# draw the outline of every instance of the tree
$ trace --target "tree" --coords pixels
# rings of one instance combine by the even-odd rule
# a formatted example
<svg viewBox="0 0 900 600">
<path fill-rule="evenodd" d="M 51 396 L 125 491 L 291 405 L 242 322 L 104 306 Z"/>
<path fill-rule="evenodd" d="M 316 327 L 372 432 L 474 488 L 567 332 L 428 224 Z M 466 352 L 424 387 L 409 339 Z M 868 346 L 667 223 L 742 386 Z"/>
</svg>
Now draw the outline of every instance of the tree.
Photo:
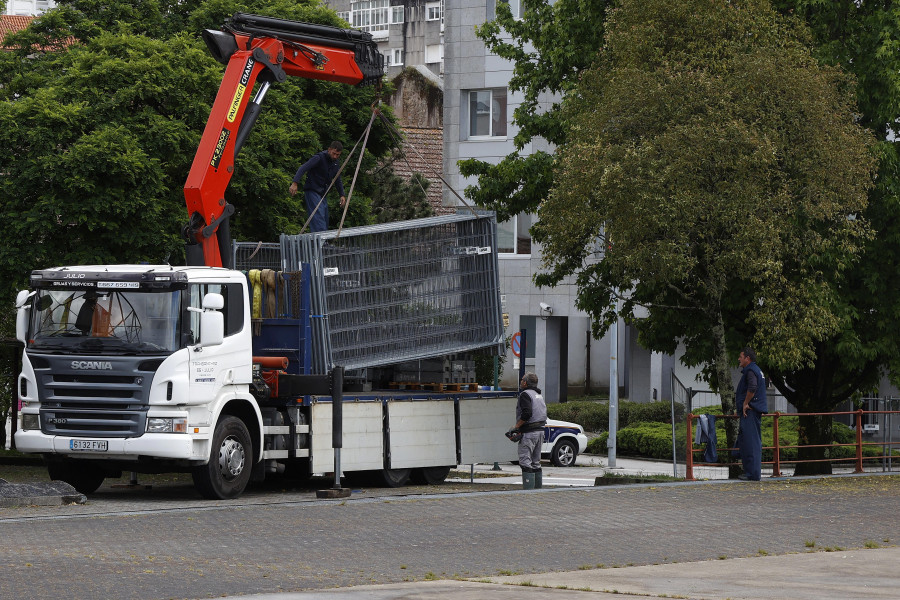
<svg viewBox="0 0 900 600">
<path fill-rule="evenodd" d="M 373 179 L 376 184 L 376 190 L 373 200 L 377 207 L 374 212 L 377 223 L 384 223 L 396 221 L 429 217 L 434 215 L 434 210 L 425 197 L 431 182 L 420 173 L 413 173 L 408 182 L 397 175 L 389 168 L 384 168 L 379 170 L 373 175 Z"/>
<path fill-rule="evenodd" d="M 507 2 L 497 1 L 495 20 L 486 23 L 478 29 L 478 34 L 493 53 L 512 62 L 515 68 L 508 89 L 523 92 L 524 99 L 514 112 L 514 123 L 520 129 L 515 137 L 516 151 L 495 164 L 473 159 L 459 162 L 462 176 L 478 176 L 478 185 L 467 188 L 466 196 L 481 206 L 496 211 L 498 220 L 505 220 L 521 212 L 534 213 L 551 188 L 554 180 L 555 155 L 550 151 L 538 151 L 522 156 L 521 151 L 536 138 L 556 147 L 565 143 L 567 132 L 560 111 L 560 96 L 566 94 L 576 86 L 583 71 L 590 66 L 602 44 L 605 18 L 609 2 L 602 0 L 521 0 L 523 18 L 514 17 Z"/>
<path fill-rule="evenodd" d="M 571 275 L 577 279 L 577 306 L 591 315 L 595 334 L 601 334 L 619 313 L 636 325 L 643 346 L 672 353 L 679 337 L 687 348 L 683 362 L 702 366 L 726 413 L 734 413 L 729 360 L 751 330 L 754 343 L 766 349 L 769 365 L 787 371 L 812 364 L 818 342 L 842 330 L 846 316 L 839 298 L 844 274 L 858 259 L 871 230 L 863 218 L 874 165 L 871 136 L 854 121 L 853 84 L 839 69 L 819 65 L 807 50 L 808 33 L 796 19 L 777 19 L 766 0 L 685 0 L 676 4 L 654 0 L 627 0 L 609 14 L 604 50 L 563 104 L 568 137 L 559 150 L 552 192 L 540 207 L 533 235 L 543 247 L 544 272 L 535 278 L 539 285 L 555 285 Z M 728 446 L 734 446 L 736 428 L 728 428 Z"/>
<path fill-rule="evenodd" d="M 838 302 L 843 316 L 841 330 L 817 343 L 815 360 L 805 367 L 788 371 L 766 365 L 767 373 L 786 398 L 802 412 L 829 412 L 844 401 L 876 388 L 887 366 L 894 382 L 898 382 L 900 347 L 900 282 L 895 271 L 900 255 L 900 144 L 896 141 L 900 130 L 896 116 L 900 111 L 900 7 L 890 2 L 821 2 L 809 0 L 776 0 L 775 5 L 785 14 L 796 14 L 807 22 L 816 41 L 815 55 L 823 64 L 838 65 L 857 76 L 855 89 L 860 123 L 872 131 L 877 139 L 878 173 L 864 215 L 874 232 L 862 256 L 839 290 Z M 796 474 L 831 473 L 830 452 L 824 447 L 833 441 L 830 416 L 801 417 L 800 432 L 801 442 L 818 447 L 800 449 L 798 458 L 817 461 L 797 465 Z"/>
<path fill-rule="evenodd" d="M 59 264 L 87 264 L 142 261 L 179 263 L 182 259 L 181 225 L 187 221 L 182 189 L 223 71 L 198 38 L 201 28 L 219 28 L 225 16 L 241 11 L 344 26 L 334 12 L 311 0 L 234 1 L 230 0 L 132 2 L 87 0 L 62 0 L 59 7 L 34 22 L 31 28 L 5 41 L 14 51 L 0 53 L 0 142 L 6 151 L 0 155 L 0 235 L 6 240 L 0 250 L 0 273 L 7 295 L 23 284 L 29 270 Z M 336 138 L 351 148 L 369 121 L 376 89 L 291 78 L 269 91 L 260 120 L 237 161 L 227 200 L 237 207 L 232 229 L 236 239 L 275 240 L 280 232 L 298 233 L 306 218 L 301 196 L 291 198 L 286 190 L 297 166 Z M 371 221 L 366 195 L 371 188 L 367 174 L 391 145 L 386 130 L 375 127 L 371 133 L 361 174 L 359 211 L 353 213 L 362 223 Z"/>
</svg>

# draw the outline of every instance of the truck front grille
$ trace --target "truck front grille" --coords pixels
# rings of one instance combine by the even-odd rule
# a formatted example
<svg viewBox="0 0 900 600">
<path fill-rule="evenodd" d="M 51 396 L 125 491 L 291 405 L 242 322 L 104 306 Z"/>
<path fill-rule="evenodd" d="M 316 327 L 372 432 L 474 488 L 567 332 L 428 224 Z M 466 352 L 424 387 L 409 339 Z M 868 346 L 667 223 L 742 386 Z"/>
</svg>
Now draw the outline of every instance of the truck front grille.
<svg viewBox="0 0 900 600">
<path fill-rule="evenodd" d="M 47 409 L 42 408 L 41 413 L 42 432 L 53 435 L 120 437 L 136 437 L 144 431 L 146 420 L 146 411 L 118 411 L 81 409 L 83 410 Z"/>
<path fill-rule="evenodd" d="M 102 374 L 94 373 L 73 372 L 70 368 L 73 357 L 44 356 L 38 361 L 34 361 L 41 407 L 41 429 L 45 434 L 84 437 L 138 437 L 145 431 L 149 391 L 153 376 L 153 371 L 139 371 L 147 362 L 139 357 L 118 357 L 110 361 L 113 369 Z"/>
</svg>

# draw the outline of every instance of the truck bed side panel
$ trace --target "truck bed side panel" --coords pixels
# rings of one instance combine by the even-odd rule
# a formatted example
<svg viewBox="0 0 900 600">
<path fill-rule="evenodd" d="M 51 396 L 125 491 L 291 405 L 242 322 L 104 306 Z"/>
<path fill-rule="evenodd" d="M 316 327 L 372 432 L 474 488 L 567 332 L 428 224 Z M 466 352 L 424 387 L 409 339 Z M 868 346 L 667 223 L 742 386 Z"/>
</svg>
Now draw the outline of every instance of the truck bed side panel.
<svg viewBox="0 0 900 600">
<path fill-rule="evenodd" d="M 512 396 L 487 399 L 482 398 L 460 399 L 461 455 L 460 464 L 486 463 L 517 460 L 517 444 L 511 442 L 503 435 L 515 422 L 515 409 L 517 397 Z"/>
<path fill-rule="evenodd" d="M 378 470 L 384 467 L 383 448 L 383 419 L 381 402 L 348 402 L 343 405 L 343 447 L 341 453 L 341 471 Z M 334 471 L 334 455 L 332 447 L 332 409 L 331 402 L 316 403 L 311 406 L 311 465 L 313 473 L 326 473 Z"/>
<path fill-rule="evenodd" d="M 390 468 L 410 468 L 436 466 L 456 466 L 455 408 L 453 399 L 444 400 L 405 402 L 391 401 L 387 402 L 390 446 Z"/>
</svg>

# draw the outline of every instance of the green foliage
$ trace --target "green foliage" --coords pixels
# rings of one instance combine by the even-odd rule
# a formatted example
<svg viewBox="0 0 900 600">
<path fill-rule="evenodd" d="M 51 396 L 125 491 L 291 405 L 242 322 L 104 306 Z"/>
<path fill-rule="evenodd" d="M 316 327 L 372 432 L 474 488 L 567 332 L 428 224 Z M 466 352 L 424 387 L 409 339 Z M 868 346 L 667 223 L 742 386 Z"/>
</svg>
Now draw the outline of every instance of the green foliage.
<svg viewBox="0 0 900 600">
<path fill-rule="evenodd" d="M 637 327 L 643 346 L 671 353 L 680 339 L 686 348 L 685 363 L 704 365 L 707 378 L 726 404 L 731 404 L 730 358 L 751 337 L 770 363 L 790 368 L 806 364 L 814 357 L 816 341 L 840 329 L 842 314 L 835 310 L 834 298 L 842 283 L 841 275 L 855 263 L 869 234 L 866 221 L 846 217 L 864 211 L 873 165 L 870 136 L 855 123 L 848 79 L 836 69 L 819 66 L 804 45 L 804 29 L 795 21 L 780 21 L 763 0 L 733 3 L 686 0 L 675 4 L 659 1 L 626 1 L 609 15 L 604 52 L 564 102 L 569 137 L 558 153 L 557 185 L 541 206 L 533 237 L 543 245 L 544 273 L 535 278 L 538 283 L 552 286 L 574 276 L 578 286 L 577 306 L 592 317 L 594 333 L 600 335 L 620 313 Z M 602 260 L 597 260 L 598 239 L 602 241 Z"/>
<path fill-rule="evenodd" d="M 607 454 L 608 450 L 608 446 L 607 446 L 609 435 L 609 431 L 604 431 L 589 440 L 586 449 L 586 453 L 591 454 Z"/>
<path fill-rule="evenodd" d="M 87 43 L 33 62 L 5 55 L 0 73 L 4 86 L 16 97 L 0 103 L 0 140 L 9 151 L 0 155 L 0 170 L 6 174 L 0 182 L 0 233 L 6 241 L 0 249 L 0 270 L 4 284 L 21 283 L 29 269 L 60 264 L 88 264 L 143 261 L 164 262 L 181 248 L 178 232 L 185 214 L 181 187 L 209 107 L 199 100 L 213 97 L 219 76 L 215 63 L 188 36 L 178 36 L 164 42 L 142 37 L 102 32 Z"/>
<path fill-rule="evenodd" d="M 497 356 L 487 352 L 474 353 L 475 373 L 476 380 L 480 385 L 493 386 L 495 383 L 494 366 L 497 361 L 497 377 L 498 383 L 502 376 L 506 363 L 508 352 L 504 351 Z M 505 341 L 505 350 L 508 350 L 511 342 L 511 336 L 506 336 Z"/>
<path fill-rule="evenodd" d="M 661 423 L 645 422 L 635 424 L 617 431 L 616 446 L 617 455 L 626 455 L 660 459 L 671 460 L 673 448 L 672 441 L 672 426 Z M 676 432 L 676 447 L 683 448 L 686 440 L 684 430 L 679 428 Z"/>
<path fill-rule="evenodd" d="M 434 216 L 434 211 L 426 197 L 426 193 L 430 183 L 421 173 L 414 173 L 410 181 L 406 181 L 387 168 L 377 170 L 372 179 L 374 186 L 372 200 L 375 223 L 383 223 Z"/>
<path fill-rule="evenodd" d="M 563 403 L 548 404 L 548 417 L 554 419 L 577 423 L 588 431 L 603 432 L 608 430 L 609 422 L 609 409 L 608 402 L 579 401 L 571 401 Z M 642 403 L 627 401 L 620 401 L 618 406 L 619 414 L 619 427 L 623 428 L 637 422 L 650 421 L 656 421 L 664 423 L 671 423 L 671 405 L 667 402 Z M 684 408 L 680 405 L 676 405 L 675 417 L 677 422 L 684 421 Z"/>
<path fill-rule="evenodd" d="M 608 404 L 603 402 L 579 401 L 567 401 L 569 402 L 548 404 L 547 409 L 549 418 L 576 423 L 582 426 L 587 431 L 599 432 L 608 429 L 609 417 Z"/>
<path fill-rule="evenodd" d="M 0 157 L 0 234 L 6 241 L 0 249 L 0 278 L 3 296 L 23 285 L 29 270 L 57 265 L 129 262 L 181 262 L 183 251 L 180 230 L 187 218 L 182 189 L 223 73 L 198 36 L 202 28 L 220 28 L 225 17 L 240 11 L 335 25 L 343 24 L 332 11 L 315 1 L 158 0 L 146 2 L 63 0 L 25 31 L 5 40 L 15 51 L 0 53 L 0 142 L 6 150 Z M 298 233 L 307 216 L 300 194 L 292 198 L 286 191 L 297 166 L 336 139 L 351 148 L 369 121 L 376 90 L 291 77 L 268 92 L 262 115 L 238 159 L 226 200 L 236 206 L 231 232 L 236 239 L 274 241 L 281 232 Z M 372 222 L 371 201 L 375 184 L 369 175 L 392 142 L 385 128 L 376 126 L 372 129 L 346 226 Z M 71 37 L 76 41 L 65 50 L 61 41 Z"/>
<path fill-rule="evenodd" d="M 767 368 L 774 383 L 799 410 L 812 412 L 827 411 L 859 390 L 869 389 L 879 384 L 884 366 L 889 365 L 895 383 L 900 366 L 897 362 L 900 328 L 896 266 L 900 260 L 900 163 L 899 124 L 896 117 L 900 110 L 900 6 L 889 2 L 823 2 L 819 0 L 774 0 L 773 5 L 784 14 L 797 15 L 809 25 L 815 44 L 814 54 L 823 64 L 839 66 L 855 75 L 854 93 L 857 101 L 859 122 L 873 132 L 877 140 L 878 173 L 864 216 L 875 232 L 859 262 L 849 275 L 836 300 L 842 304 L 841 330 L 818 345 L 815 363 L 807 368 L 786 372 Z"/>
</svg>

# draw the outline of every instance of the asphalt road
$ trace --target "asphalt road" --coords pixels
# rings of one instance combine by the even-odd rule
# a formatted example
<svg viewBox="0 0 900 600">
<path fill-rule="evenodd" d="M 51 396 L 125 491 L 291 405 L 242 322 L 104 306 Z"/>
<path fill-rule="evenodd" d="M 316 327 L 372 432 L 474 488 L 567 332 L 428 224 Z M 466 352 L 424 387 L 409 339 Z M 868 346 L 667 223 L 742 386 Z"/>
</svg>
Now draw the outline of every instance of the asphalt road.
<svg viewBox="0 0 900 600">
<path fill-rule="evenodd" d="M 743 482 L 716 482 L 545 489 L 529 492 L 488 484 L 458 483 L 398 490 L 360 488 L 346 501 L 319 501 L 310 487 L 272 488 L 252 492 L 233 502 L 200 500 L 189 483 L 177 481 L 148 489 L 103 488 L 83 506 L 0 508 L 0 599 L 119 598 L 202 598 L 308 590 L 381 583 L 483 577 L 642 565 L 893 545 L 900 539 L 896 508 L 900 503 L 900 475 Z"/>
</svg>

